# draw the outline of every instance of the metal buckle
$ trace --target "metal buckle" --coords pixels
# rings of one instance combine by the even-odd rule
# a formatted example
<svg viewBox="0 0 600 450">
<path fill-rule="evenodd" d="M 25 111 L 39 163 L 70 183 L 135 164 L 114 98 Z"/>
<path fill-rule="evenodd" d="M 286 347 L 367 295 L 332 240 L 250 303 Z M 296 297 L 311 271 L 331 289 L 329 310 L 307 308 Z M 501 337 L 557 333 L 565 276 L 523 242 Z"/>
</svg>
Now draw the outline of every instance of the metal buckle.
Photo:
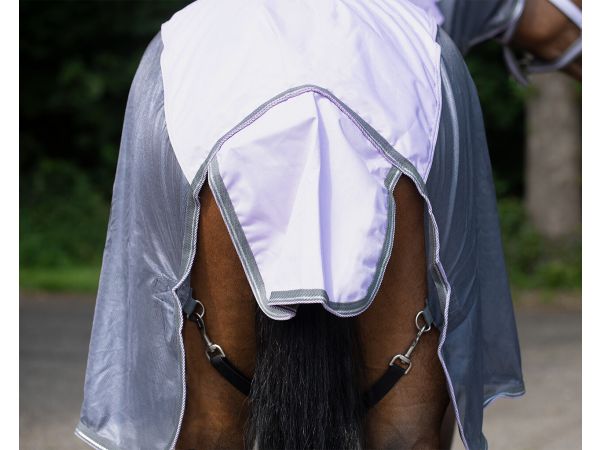
<svg viewBox="0 0 600 450">
<path fill-rule="evenodd" d="M 186 317 L 191 320 L 194 320 L 193 317 L 196 313 L 196 310 L 199 306 L 201 309 L 200 316 L 203 317 L 204 315 L 204 305 L 199 301 L 190 296 L 190 298 L 184 303 L 183 307 L 183 311 Z M 190 304 L 193 304 L 193 307 L 190 307 Z"/>
<path fill-rule="evenodd" d="M 398 361 L 406 366 L 405 372 L 403 373 L 408 374 L 412 367 L 411 356 L 420 340 L 422 335 L 430 331 L 432 326 L 426 322 L 424 316 L 424 310 L 420 310 L 417 314 L 415 318 L 415 325 L 418 331 L 415 338 L 409 347 L 407 351 L 403 354 L 401 353 L 394 356 L 391 360 L 389 364 L 391 366 L 395 364 Z M 421 317 L 425 322 L 422 326 L 418 323 Z"/>
<path fill-rule="evenodd" d="M 416 315 L 415 319 L 415 323 L 416 327 L 421 333 L 430 331 L 431 329 L 431 325 L 427 323 L 427 319 L 426 321 L 425 316 L 424 310 L 422 310 Z M 419 318 L 423 318 L 423 321 L 425 321 L 424 325 L 422 328 L 419 324 Z"/>
<path fill-rule="evenodd" d="M 205 353 L 210 362 L 211 357 L 215 353 L 222 357 L 226 356 L 224 352 L 221 347 L 217 344 L 213 343 L 207 333 L 205 323 L 204 324 L 205 309 L 204 305 L 200 301 L 193 299 L 196 303 L 196 308 L 200 307 L 200 311 L 195 311 L 188 315 L 188 319 L 193 320 L 197 325 L 202 338 L 205 344 L 206 348 Z"/>
<path fill-rule="evenodd" d="M 411 359 L 402 354 L 396 354 L 392 359 L 388 365 L 392 366 L 397 362 L 395 361 L 399 361 L 406 366 L 404 374 L 408 374 L 412 367 L 412 364 Z"/>
<path fill-rule="evenodd" d="M 222 357 L 225 357 L 225 354 L 221 347 L 217 344 L 213 344 L 208 347 L 206 351 L 206 355 L 209 360 L 211 359 L 211 355 L 216 352 Z"/>
</svg>

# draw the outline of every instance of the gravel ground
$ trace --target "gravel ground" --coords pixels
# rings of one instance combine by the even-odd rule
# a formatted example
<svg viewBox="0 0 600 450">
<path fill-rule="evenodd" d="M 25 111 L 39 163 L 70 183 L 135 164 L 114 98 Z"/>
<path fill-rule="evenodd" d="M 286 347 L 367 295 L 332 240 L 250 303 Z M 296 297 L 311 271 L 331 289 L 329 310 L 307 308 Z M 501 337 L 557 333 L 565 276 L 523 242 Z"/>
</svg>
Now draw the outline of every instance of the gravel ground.
<svg viewBox="0 0 600 450">
<path fill-rule="evenodd" d="M 527 395 L 518 399 L 500 399 L 486 410 L 484 430 L 491 449 L 530 450 L 581 449 L 581 314 L 578 308 L 551 307 L 526 304 L 516 310 L 520 336 Z M 73 435 L 81 404 L 84 373 L 93 311 L 93 298 L 71 296 L 23 295 L 20 302 L 20 448 L 27 450 L 81 450 L 88 448 Z M 462 448 L 457 435 L 452 450 Z"/>
</svg>

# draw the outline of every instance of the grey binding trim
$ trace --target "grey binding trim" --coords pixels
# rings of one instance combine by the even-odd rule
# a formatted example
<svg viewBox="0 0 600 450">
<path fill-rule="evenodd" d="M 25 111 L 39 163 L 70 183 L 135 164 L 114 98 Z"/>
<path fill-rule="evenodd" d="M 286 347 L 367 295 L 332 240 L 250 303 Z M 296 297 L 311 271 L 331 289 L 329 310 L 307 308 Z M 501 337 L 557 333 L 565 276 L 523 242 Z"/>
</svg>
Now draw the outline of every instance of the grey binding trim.
<svg viewBox="0 0 600 450">
<path fill-rule="evenodd" d="M 182 306 L 182 311 L 184 312 L 186 316 L 190 316 L 194 311 L 197 305 L 197 300 L 195 300 L 191 294 L 191 292 L 190 291 L 183 305 Z"/>
<path fill-rule="evenodd" d="M 220 175 L 217 158 L 213 158 L 209 166 L 208 177 L 209 184 L 222 215 L 239 257 L 256 299 L 263 311 L 272 318 L 278 320 L 284 320 L 293 317 L 294 312 L 288 309 L 282 308 L 270 308 L 268 304 L 264 283 L 248 242 L 237 217 L 232 203 L 222 179 Z"/>
<path fill-rule="evenodd" d="M 428 220 L 428 231 L 430 247 L 430 254 L 433 259 L 428 265 L 431 271 L 440 304 L 443 309 L 449 296 L 450 287 L 446 279 L 439 258 L 439 235 L 431 205 L 428 198 L 425 183 L 414 166 L 391 146 L 378 132 L 346 105 L 326 89 L 313 85 L 305 85 L 290 89 L 274 97 L 256 109 L 231 130 L 218 140 L 211 150 L 207 159 L 200 167 L 192 182 L 191 197 L 188 201 L 188 212 L 186 220 L 186 227 L 189 231 L 184 242 L 183 267 L 183 273 L 178 283 L 174 288 L 174 293 L 178 290 L 190 274 L 196 247 L 196 238 L 200 207 L 198 195 L 208 173 L 208 168 L 217 152 L 228 139 L 252 123 L 277 104 L 307 92 L 315 92 L 327 98 L 352 120 L 366 138 L 398 169 L 412 180 L 420 194 L 425 201 Z M 289 318 L 293 312 L 288 307 L 278 312 L 279 319 Z M 433 138 L 437 137 L 437 122 Z M 219 180 L 212 179 L 213 186 Z M 260 289 L 259 283 L 252 288 Z"/>
<path fill-rule="evenodd" d="M 485 399 L 483 403 L 483 407 L 485 408 L 489 406 L 499 398 L 514 398 L 522 396 L 526 393 L 525 389 L 521 389 L 517 390 L 504 391 Z"/>
<path fill-rule="evenodd" d="M 465 434 L 452 380 L 443 355 L 443 346 L 445 342 L 448 328 L 450 298 L 451 292 L 449 284 L 445 277 L 445 274 L 439 272 L 443 270 L 441 263 L 434 267 L 434 272 L 442 279 L 446 282 L 447 290 L 444 292 L 444 286 L 439 285 L 434 281 L 438 294 L 438 298 L 445 293 L 446 303 L 441 305 L 444 316 L 443 324 L 440 335 L 437 352 L 449 387 L 449 392 L 460 436 L 466 450 L 469 450 L 468 442 Z M 443 92 L 446 98 L 446 104 L 449 109 L 452 122 L 453 138 L 453 149 L 456 151 L 459 145 L 459 136 L 458 117 L 456 109 L 456 104 L 451 83 L 444 60 L 442 57 L 441 70 L 441 82 L 444 87 Z M 439 252 L 436 259 L 439 261 Z M 429 301 L 427 306 L 429 307 Z"/>
<path fill-rule="evenodd" d="M 468 48 L 471 48 L 488 40 L 496 38 L 500 35 L 503 35 L 500 39 L 510 31 L 511 37 L 522 14 L 526 0 L 514 0 L 514 7 L 510 17 L 507 23 L 492 28 L 486 32 L 469 42 Z"/>
<path fill-rule="evenodd" d="M 87 427 L 81 422 L 79 422 L 74 432 L 75 436 L 82 440 L 86 444 L 91 447 L 97 450 L 119 450 L 111 442 L 103 438 L 93 431 Z"/>
<path fill-rule="evenodd" d="M 506 46 L 509 44 L 513 37 L 524 10 L 526 0 L 517 0 L 511 15 L 505 31 L 499 39 L 502 44 Z"/>
<path fill-rule="evenodd" d="M 429 305 L 429 301 L 427 298 L 426 301 L 425 306 L 422 311 L 423 313 L 423 317 L 425 321 L 428 326 L 432 326 L 433 324 L 433 315 L 430 309 Z"/>
<path fill-rule="evenodd" d="M 547 62 L 537 62 L 528 66 L 527 69 L 529 73 L 541 73 L 559 70 L 571 63 L 576 58 L 582 53 L 582 41 L 581 37 L 574 41 L 571 45 L 562 55 L 553 61 Z"/>
<path fill-rule="evenodd" d="M 180 300 L 176 292 L 177 286 L 172 288 L 172 298 L 175 305 L 173 309 L 173 313 L 176 317 L 177 329 L 178 330 L 177 337 L 179 347 L 179 351 L 177 355 L 181 369 L 180 374 L 182 382 L 182 387 L 180 395 L 181 403 L 183 405 L 181 409 L 176 428 L 173 433 L 172 442 L 170 449 L 174 449 L 182 424 L 185 410 L 184 407 L 186 400 L 186 374 L 185 351 L 183 339 L 183 318 Z"/>
<path fill-rule="evenodd" d="M 503 54 L 507 67 L 517 81 L 524 85 L 528 84 L 526 76 L 520 68 L 520 65 L 514 53 L 509 45 L 512 40 L 517 27 L 523 13 L 526 0 L 519 0 L 515 6 L 508 25 L 507 29 L 499 39 L 500 42 L 503 46 Z"/>
<path fill-rule="evenodd" d="M 385 180 L 385 186 L 388 191 L 388 205 L 386 234 L 373 279 L 363 299 L 347 303 L 330 301 L 326 291 L 319 289 L 300 289 L 284 291 L 273 291 L 268 301 L 269 305 L 279 306 L 300 303 L 321 303 L 328 311 L 333 312 L 340 317 L 344 317 L 358 315 L 370 306 L 380 286 L 392 251 L 395 226 L 395 202 L 393 196 L 393 192 L 398 181 L 401 175 L 400 171 L 393 166 L 388 173 Z"/>
<path fill-rule="evenodd" d="M 285 303 L 287 301 L 291 299 L 317 300 L 326 303 L 330 303 L 329 297 L 326 291 L 322 289 L 296 289 L 292 290 L 272 291 L 268 302 L 273 305 L 279 305 L 278 301 L 281 300 Z"/>
<path fill-rule="evenodd" d="M 321 289 L 298 289 L 283 291 L 275 291 L 268 297 L 265 288 L 263 279 L 249 244 L 237 217 L 235 210 L 221 176 L 216 156 L 209 165 L 208 175 L 209 185 L 214 195 L 246 274 L 256 299 L 263 312 L 270 317 L 277 320 L 285 320 L 294 316 L 296 309 L 293 305 L 300 304 L 321 303 L 325 309 L 342 317 L 358 315 L 366 309 L 372 302 L 381 284 L 385 270 L 391 254 L 395 225 L 395 203 L 392 192 L 400 176 L 400 171 L 393 166 L 389 171 L 385 180 L 385 185 L 388 192 L 388 205 L 386 233 L 380 256 L 376 267 L 374 276 L 365 296 L 359 300 L 347 303 L 330 301 L 326 292 Z"/>
<path fill-rule="evenodd" d="M 178 356 L 181 367 L 180 375 L 182 380 L 181 405 L 180 413 L 176 429 L 174 431 L 169 449 L 170 450 L 174 449 L 181 430 L 185 409 L 186 395 L 187 385 L 186 380 L 185 349 L 183 339 L 183 306 L 188 300 L 191 295 L 187 295 L 190 291 L 190 287 L 184 284 L 190 273 L 195 254 L 197 230 L 198 226 L 200 210 L 199 195 L 199 191 L 206 177 L 206 171 L 199 172 L 196 177 L 200 176 L 198 191 L 194 194 L 194 190 L 190 188 L 190 195 L 187 200 L 185 224 L 185 229 L 190 231 L 184 239 L 182 253 L 182 265 L 184 274 L 172 289 L 172 291 L 176 306 L 175 310 L 177 317 L 177 337 L 179 348 L 179 352 Z"/>
<path fill-rule="evenodd" d="M 255 121 L 274 106 L 288 99 L 310 91 L 318 93 L 326 97 L 350 118 L 368 140 L 388 158 L 391 163 L 412 180 L 425 202 L 430 246 L 428 267 L 437 292 L 438 300 L 442 308 L 446 313 L 444 317 L 444 331 L 447 324 L 448 303 L 450 298 L 450 286 L 447 280 L 440 261 L 439 233 L 427 192 L 425 183 L 414 166 L 394 149 L 380 134 L 328 90 L 312 85 L 306 85 L 290 89 L 274 97 L 257 108 L 217 141 L 211 150 L 206 160 L 199 168 L 191 184 L 190 194 L 188 198 L 186 216 L 186 234 L 183 246 L 181 278 L 173 289 L 174 295 L 178 296 L 178 289 L 188 280 L 196 250 L 198 221 L 200 210 L 199 193 L 206 178 L 209 164 L 216 153 L 227 140 L 241 130 Z M 185 367 L 182 363 L 183 397 L 179 424 L 173 438 L 170 449 L 174 448 L 180 432 L 185 406 Z M 181 356 L 184 354 L 183 341 L 181 334 L 183 323 L 180 306 L 179 320 L 179 340 Z M 433 146 L 436 142 L 439 125 L 440 106 L 437 119 L 432 131 Z M 454 407 L 457 413 L 456 400 L 452 389 L 451 395 Z M 288 316 L 294 312 L 282 309 L 282 314 Z M 441 82 L 437 87 L 439 96 L 441 100 Z M 451 382 L 446 371 L 446 378 Z"/>
</svg>

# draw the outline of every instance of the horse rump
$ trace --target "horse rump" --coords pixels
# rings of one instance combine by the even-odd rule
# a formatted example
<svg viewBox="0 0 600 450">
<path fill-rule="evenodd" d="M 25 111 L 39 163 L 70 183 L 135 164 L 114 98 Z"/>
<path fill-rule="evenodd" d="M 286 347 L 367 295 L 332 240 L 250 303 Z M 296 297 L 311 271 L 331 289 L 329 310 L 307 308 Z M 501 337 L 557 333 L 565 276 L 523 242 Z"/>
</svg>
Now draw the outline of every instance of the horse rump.
<svg viewBox="0 0 600 450">
<path fill-rule="evenodd" d="M 328 312 L 320 305 L 300 305 L 294 318 L 284 321 L 271 320 L 258 308 L 256 317 L 257 351 L 256 367 L 250 397 L 250 414 L 246 435 L 250 447 L 262 450 L 333 449 L 356 450 L 364 447 L 364 426 L 366 409 L 361 395 L 363 382 L 359 333 L 356 318 L 339 318 Z"/>
</svg>

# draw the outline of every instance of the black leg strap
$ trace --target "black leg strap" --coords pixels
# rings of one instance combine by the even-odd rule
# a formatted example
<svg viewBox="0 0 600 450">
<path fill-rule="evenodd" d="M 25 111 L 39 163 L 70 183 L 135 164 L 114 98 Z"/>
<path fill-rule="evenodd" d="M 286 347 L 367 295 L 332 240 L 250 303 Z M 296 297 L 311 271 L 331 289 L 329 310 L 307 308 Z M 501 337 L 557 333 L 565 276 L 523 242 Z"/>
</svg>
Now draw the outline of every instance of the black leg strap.
<svg viewBox="0 0 600 450">
<path fill-rule="evenodd" d="M 365 392 L 364 397 L 364 401 L 367 408 L 371 408 L 387 395 L 387 394 L 395 385 L 406 372 L 406 369 L 394 364 L 390 365 L 382 377 Z"/>
<path fill-rule="evenodd" d="M 384 398 L 406 372 L 406 368 L 394 364 L 389 366 L 383 376 L 364 393 L 364 401 L 367 408 L 372 407 Z M 252 380 L 241 373 L 226 357 L 219 353 L 209 357 L 210 362 L 215 369 L 235 388 L 241 393 L 247 397 L 250 393 Z"/>
<path fill-rule="evenodd" d="M 390 365 L 382 377 L 365 392 L 364 397 L 365 405 L 369 408 L 378 403 L 396 384 L 406 372 L 406 368 L 395 365 Z M 241 393 L 247 397 L 250 393 L 252 380 L 244 375 L 224 356 L 219 353 L 208 357 L 211 364 L 229 383 Z"/>
<path fill-rule="evenodd" d="M 409 348 L 404 354 L 395 355 L 390 362 L 386 371 L 379 380 L 368 389 L 364 395 L 364 401 L 367 408 L 370 408 L 377 404 L 394 387 L 401 377 L 408 373 L 412 367 L 411 356 L 417 345 L 422 335 L 430 330 L 433 322 L 433 316 L 426 301 L 425 308 L 416 315 L 415 322 L 417 332 L 416 336 Z"/>
<path fill-rule="evenodd" d="M 415 322 L 418 332 L 413 342 L 406 353 L 395 355 L 390 362 L 386 371 L 382 377 L 365 392 L 363 398 L 367 408 L 373 407 L 394 387 L 401 377 L 409 372 L 411 368 L 411 362 L 410 357 L 419 342 L 421 335 L 431 329 L 432 317 L 430 310 L 427 306 L 416 315 Z M 189 319 L 196 322 L 207 347 L 206 354 L 212 366 L 234 387 L 245 396 L 249 395 L 251 391 L 252 379 L 245 376 L 228 360 L 220 346 L 211 341 L 207 334 L 203 319 L 204 315 L 204 307 L 199 301 L 192 299 L 184 305 L 184 311 Z M 201 307 L 200 312 L 195 311 L 197 306 Z M 420 317 L 424 323 L 420 324 Z"/>
<path fill-rule="evenodd" d="M 237 369 L 225 356 L 218 352 L 211 355 L 209 353 L 209 360 L 213 367 L 234 387 L 245 396 L 250 395 L 251 385 L 251 379 L 248 378 Z"/>
</svg>

